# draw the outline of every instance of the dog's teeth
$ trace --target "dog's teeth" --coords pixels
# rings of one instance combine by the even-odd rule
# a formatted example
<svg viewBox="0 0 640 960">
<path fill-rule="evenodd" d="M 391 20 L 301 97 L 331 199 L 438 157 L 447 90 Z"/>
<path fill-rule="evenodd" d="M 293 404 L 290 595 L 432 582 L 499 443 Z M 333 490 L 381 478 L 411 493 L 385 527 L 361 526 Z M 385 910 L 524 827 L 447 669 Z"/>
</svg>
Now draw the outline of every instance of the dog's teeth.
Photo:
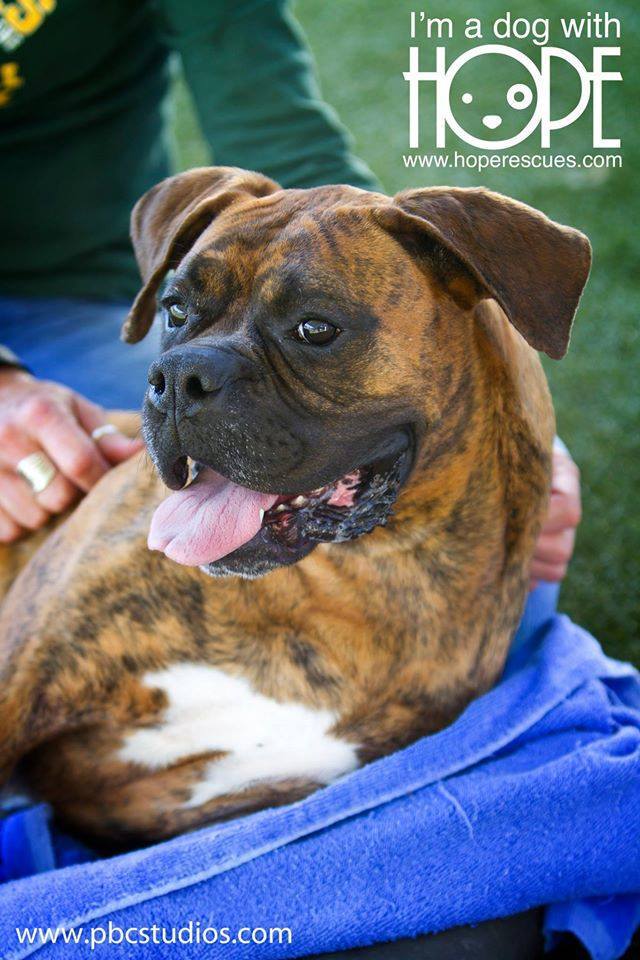
<svg viewBox="0 0 640 960">
<path fill-rule="evenodd" d="M 274 508 L 274 512 L 276 513 L 285 512 L 287 508 L 285 504 L 281 504 Z"/>
<path fill-rule="evenodd" d="M 308 502 L 307 498 L 301 495 L 299 495 L 291 501 L 291 506 L 298 508 L 305 506 Z"/>
<path fill-rule="evenodd" d="M 259 517 L 261 524 L 262 522 L 265 514 L 265 510 L 264 509 L 260 509 L 259 513 Z"/>
</svg>

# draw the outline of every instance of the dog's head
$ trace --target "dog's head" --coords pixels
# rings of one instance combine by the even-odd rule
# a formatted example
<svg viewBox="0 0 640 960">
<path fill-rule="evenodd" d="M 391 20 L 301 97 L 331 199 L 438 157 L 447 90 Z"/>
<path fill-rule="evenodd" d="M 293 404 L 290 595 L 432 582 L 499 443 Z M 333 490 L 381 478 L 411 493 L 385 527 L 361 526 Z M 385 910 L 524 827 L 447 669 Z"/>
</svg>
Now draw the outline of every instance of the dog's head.
<svg viewBox="0 0 640 960">
<path fill-rule="evenodd" d="M 393 198 L 344 186 L 285 191 L 263 176 L 229 168 L 203 168 L 173 177 L 146 193 L 134 210 L 131 230 L 144 284 L 123 331 L 131 343 L 143 338 L 156 315 L 158 290 L 163 328 L 162 353 L 150 370 L 143 419 L 147 446 L 164 482 L 176 492 L 157 509 L 149 543 L 179 562 L 202 566 L 211 573 L 253 576 L 304 557 L 317 543 L 352 539 L 384 523 L 455 383 L 456 367 L 463 367 L 476 303 L 483 298 L 495 298 L 513 325 L 532 346 L 558 358 L 566 351 L 572 319 L 590 267 L 589 244 L 580 233 L 557 225 L 530 208 L 484 190 L 430 189 L 404 192 Z"/>
</svg>

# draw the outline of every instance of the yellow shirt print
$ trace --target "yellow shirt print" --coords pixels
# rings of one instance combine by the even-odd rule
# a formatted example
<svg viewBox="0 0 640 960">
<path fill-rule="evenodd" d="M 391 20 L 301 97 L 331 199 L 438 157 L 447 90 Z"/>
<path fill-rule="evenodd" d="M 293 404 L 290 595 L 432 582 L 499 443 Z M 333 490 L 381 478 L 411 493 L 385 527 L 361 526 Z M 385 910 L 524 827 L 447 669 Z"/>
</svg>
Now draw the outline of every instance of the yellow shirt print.
<svg viewBox="0 0 640 960">
<path fill-rule="evenodd" d="M 14 62 L 0 64 L 0 107 L 5 106 L 9 102 L 14 91 L 22 86 L 25 83 L 19 74 L 19 65 Z"/>
<path fill-rule="evenodd" d="M 17 49 L 24 40 L 41 27 L 46 17 L 56 9 L 56 0 L 0 0 L 0 46 L 8 51 Z"/>
<path fill-rule="evenodd" d="M 0 14 L 7 25 L 23 37 L 27 36 L 36 31 L 42 23 L 46 15 L 53 11 L 56 5 L 56 0 L 12 0 L 8 2 L 0 0 Z"/>
<path fill-rule="evenodd" d="M 8 52 L 14 51 L 29 36 L 39 29 L 48 15 L 55 10 L 57 0 L 0 0 L 0 48 Z M 6 106 L 10 101 L 14 92 L 24 85 L 24 80 L 20 75 L 19 63 L 13 61 L 0 64 L 0 108 Z"/>
</svg>

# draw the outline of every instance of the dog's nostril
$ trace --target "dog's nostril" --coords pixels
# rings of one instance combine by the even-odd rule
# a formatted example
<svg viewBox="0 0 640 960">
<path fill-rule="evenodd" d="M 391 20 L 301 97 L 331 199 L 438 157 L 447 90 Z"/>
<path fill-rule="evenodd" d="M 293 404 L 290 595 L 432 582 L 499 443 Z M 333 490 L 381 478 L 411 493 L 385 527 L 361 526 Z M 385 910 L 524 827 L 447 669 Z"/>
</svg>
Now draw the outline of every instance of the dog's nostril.
<svg viewBox="0 0 640 960">
<path fill-rule="evenodd" d="M 184 389 L 189 398 L 195 400 L 202 398 L 209 392 L 199 377 L 195 375 L 191 375 L 186 380 Z"/>
<path fill-rule="evenodd" d="M 155 393 L 158 395 L 162 395 L 166 388 L 166 383 L 164 375 L 159 369 L 149 374 L 148 381 L 153 388 Z"/>
</svg>

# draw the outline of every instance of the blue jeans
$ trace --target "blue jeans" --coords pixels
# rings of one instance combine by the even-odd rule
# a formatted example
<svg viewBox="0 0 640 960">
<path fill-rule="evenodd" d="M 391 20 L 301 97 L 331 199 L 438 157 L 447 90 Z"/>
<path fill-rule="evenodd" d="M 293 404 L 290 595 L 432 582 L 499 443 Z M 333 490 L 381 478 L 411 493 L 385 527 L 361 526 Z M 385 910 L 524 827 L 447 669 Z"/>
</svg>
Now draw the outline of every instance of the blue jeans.
<svg viewBox="0 0 640 960">
<path fill-rule="evenodd" d="M 112 409 L 139 409 L 147 384 L 147 369 L 158 353 L 159 331 L 154 328 L 141 343 L 134 345 L 124 344 L 119 338 L 120 329 L 130 305 L 66 299 L 0 297 L 0 344 L 9 347 L 37 378 L 51 379 L 67 385 L 95 402 Z"/>
</svg>

